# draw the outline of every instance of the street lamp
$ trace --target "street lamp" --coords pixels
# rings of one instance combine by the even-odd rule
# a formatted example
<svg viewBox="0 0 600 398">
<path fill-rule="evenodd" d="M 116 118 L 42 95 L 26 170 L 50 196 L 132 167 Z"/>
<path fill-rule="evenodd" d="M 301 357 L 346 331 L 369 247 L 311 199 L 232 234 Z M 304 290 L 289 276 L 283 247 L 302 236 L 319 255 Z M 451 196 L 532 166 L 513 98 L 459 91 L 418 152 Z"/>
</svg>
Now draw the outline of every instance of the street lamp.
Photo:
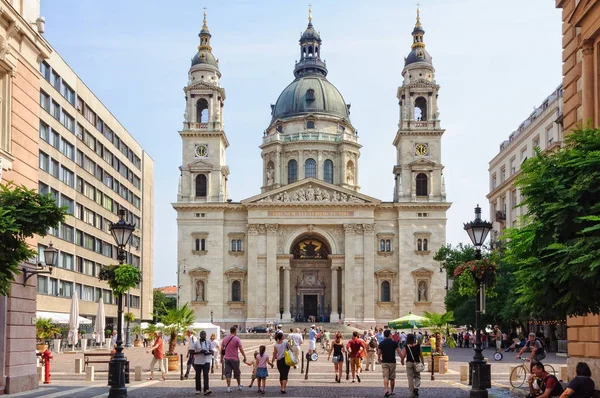
<svg viewBox="0 0 600 398">
<path fill-rule="evenodd" d="M 36 268 L 32 270 L 26 267 L 22 267 L 22 272 L 24 277 L 23 282 L 24 287 L 28 279 L 34 275 L 45 274 L 52 274 L 52 268 L 57 265 L 58 255 L 58 250 L 53 247 L 53 243 L 51 241 L 46 249 L 43 250 L 44 254 L 45 267 L 41 262 L 38 262 Z M 45 268 L 49 268 L 46 270 Z"/>
<path fill-rule="evenodd" d="M 486 364 L 482 352 L 482 344 L 480 330 L 480 315 L 482 311 L 482 305 L 485 298 L 484 282 L 479 281 L 476 305 L 476 312 L 475 325 L 476 331 L 475 352 L 471 364 L 472 388 L 470 391 L 470 398 L 488 398 L 488 393 L 487 388 L 491 388 L 491 372 L 490 365 Z M 488 234 L 492 228 L 492 223 L 481 220 L 481 209 L 478 204 L 475 210 L 475 220 L 468 223 L 464 224 L 464 229 L 468 234 L 476 250 L 475 259 L 480 261 L 481 257 L 481 248 Z"/>
<path fill-rule="evenodd" d="M 126 360 L 123 354 L 122 324 L 123 304 L 123 294 L 118 295 L 117 331 L 116 352 L 109 364 L 109 382 L 110 388 L 108 398 L 120 398 L 127 397 L 127 389 L 125 385 L 125 368 Z M 126 209 L 119 209 L 119 219 L 117 223 L 111 223 L 109 229 L 118 247 L 117 258 L 120 265 L 124 264 L 126 257 L 125 247 L 129 241 L 136 227 L 125 220 L 126 213 Z"/>
</svg>

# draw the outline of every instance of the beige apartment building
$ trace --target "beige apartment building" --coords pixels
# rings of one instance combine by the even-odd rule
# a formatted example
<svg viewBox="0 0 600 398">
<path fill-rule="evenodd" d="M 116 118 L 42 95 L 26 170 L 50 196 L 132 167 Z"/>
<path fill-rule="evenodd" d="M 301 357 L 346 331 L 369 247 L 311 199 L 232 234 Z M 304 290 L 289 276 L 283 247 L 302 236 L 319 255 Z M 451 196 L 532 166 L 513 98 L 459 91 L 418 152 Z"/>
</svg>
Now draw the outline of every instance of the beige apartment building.
<svg viewBox="0 0 600 398">
<path fill-rule="evenodd" d="M 490 204 L 490 217 L 493 222 L 492 239 L 496 240 L 502 232 L 505 227 L 517 226 L 520 217 L 526 213 L 527 209 L 523 207 L 517 207 L 521 200 L 521 194 L 519 189 L 515 187 L 515 180 L 520 171 L 521 164 L 528 158 L 535 155 L 535 147 L 544 151 L 560 147 L 563 137 L 562 121 L 563 93 L 562 83 L 519 125 L 518 129 L 512 132 L 507 139 L 500 144 L 500 152 L 489 162 L 490 191 L 487 197 Z"/>
<path fill-rule="evenodd" d="M 127 248 L 127 262 L 142 269 L 142 280 L 138 288 L 132 289 L 124 303 L 124 310 L 132 312 L 137 319 L 151 319 L 152 308 L 153 250 L 153 184 L 154 164 L 152 159 L 61 57 L 55 50 L 49 58 L 39 63 L 37 72 L 41 82 L 39 92 L 39 155 L 39 192 L 52 194 L 60 205 L 66 207 L 70 216 L 55 230 L 50 231 L 49 235 L 38 240 L 38 251 L 43 257 L 43 249 L 52 241 L 59 254 L 59 262 L 52 275 L 37 275 L 37 311 L 40 316 L 58 317 L 69 313 L 72 294 L 76 291 L 79 297 L 80 315 L 94 321 L 99 299 L 105 302 L 107 330 L 116 327 L 117 301 L 107 284 L 97 280 L 101 265 L 116 264 L 117 248 L 109 229 L 110 223 L 118 221 L 118 209 L 127 209 L 127 220 L 137 227 Z M 90 338 L 94 323 L 87 326 Z"/>
</svg>

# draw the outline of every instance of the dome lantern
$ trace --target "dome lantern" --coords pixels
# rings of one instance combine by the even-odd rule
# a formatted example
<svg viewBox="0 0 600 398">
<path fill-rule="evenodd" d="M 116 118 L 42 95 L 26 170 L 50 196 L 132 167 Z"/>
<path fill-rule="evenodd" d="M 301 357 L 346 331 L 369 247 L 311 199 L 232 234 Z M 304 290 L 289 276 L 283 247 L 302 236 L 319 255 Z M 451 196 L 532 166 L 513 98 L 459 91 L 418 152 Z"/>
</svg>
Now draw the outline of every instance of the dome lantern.
<svg viewBox="0 0 600 398">
<path fill-rule="evenodd" d="M 424 62 L 432 64 L 432 58 L 425 48 L 425 44 L 423 40 L 423 37 L 425 33 L 420 20 L 420 11 L 417 7 L 417 14 L 415 26 L 412 32 L 413 39 L 413 43 L 411 46 L 412 51 L 409 54 L 405 59 L 405 66 L 414 63 L 420 62 Z"/>
<path fill-rule="evenodd" d="M 322 41 L 319 32 L 316 31 L 312 23 L 312 9 L 309 7 L 308 25 L 306 29 L 299 40 L 300 48 L 300 61 L 297 62 L 294 71 L 294 75 L 297 77 L 314 74 L 319 74 L 323 76 L 327 76 L 327 71 L 325 63 L 321 59 L 320 52 Z"/>
<path fill-rule="evenodd" d="M 210 45 L 210 40 L 212 36 L 207 25 L 207 18 L 206 7 L 204 13 L 203 25 L 199 34 L 198 35 L 200 39 L 200 43 L 197 54 L 193 58 L 191 64 L 192 68 L 196 65 L 203 64 L 211 65 L 218 69 L 218 61 L 212 53 L 212 48 Z"/>
</svg>

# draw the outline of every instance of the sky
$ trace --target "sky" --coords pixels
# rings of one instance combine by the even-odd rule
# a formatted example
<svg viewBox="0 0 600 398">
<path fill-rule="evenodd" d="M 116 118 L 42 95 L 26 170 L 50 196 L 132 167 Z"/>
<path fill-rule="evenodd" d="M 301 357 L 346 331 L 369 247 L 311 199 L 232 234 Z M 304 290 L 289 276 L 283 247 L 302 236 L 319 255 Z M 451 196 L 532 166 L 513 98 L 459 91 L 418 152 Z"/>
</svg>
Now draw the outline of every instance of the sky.
<svg viewBox="0 0 600 398">
<path fill-rule="evenodd" d="M 293 67 L 299 55 L 298 41 L 307 24 L 308 2 L 293 0 L 180 0 L 169 2 L 154 0 L 41 0 L 41 13 L 46 19 L 46 39 L 155 161 L 154 287 L 176 284 L 177 239 L 176 214 L 171 205 L 176 199 L 182 146 L 178 132 L 182 127 L 185 102 L 183 91 L 191 61 L 197 50 L 204 6 L 207 10 L 213 53 L 220 61 L 221 85 L 226 90 L 225 129 L 230 145 L 227 152 L 230 198 L 236 202 L 260 193 L 262 162 L 259 148 L 263 133 L 270 121 L 270 104 L 274 104 L 282 90 L 293 81 Z M 490 214 L 486 195 L 489 191 L 489 161 L 498 153 L 500 143 L 561 83 L 561 11 L 546 0 L 420 0 L 425 47 L 432 56 L 439 86 L 439 117 L 445 131 L 442 141 L 442 156 L 448 201 L 454 202 L 447 215 L 447 243 L 469 242 L 462 224 L 473 219 L 473 208 L 480 203 L 484 215 Z M 410 51 L 417 4 L 403 0 L 312 0 L 313 23 L 323 39 L 321 57 L 327 62 L 328 78 L 352 106 L 350 118 L 363 145 L 358 169 L 361 193 L 386 201 L 393 200 L 395 149 L 392 143 L 396 133 L 399 113 L 396 91 L 402 80 L 403 59 Z"/>
</svg>

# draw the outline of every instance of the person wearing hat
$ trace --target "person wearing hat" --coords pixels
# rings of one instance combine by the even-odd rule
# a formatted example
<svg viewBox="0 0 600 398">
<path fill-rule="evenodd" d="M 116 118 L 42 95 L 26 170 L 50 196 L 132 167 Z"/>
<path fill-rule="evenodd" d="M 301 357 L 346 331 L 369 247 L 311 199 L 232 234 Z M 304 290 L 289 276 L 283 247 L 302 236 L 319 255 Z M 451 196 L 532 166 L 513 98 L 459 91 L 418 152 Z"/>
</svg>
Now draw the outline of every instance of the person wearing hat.
<svg viewBox="0 0 600 398">
<path fill-rule="evenodd" d="M 309 332 L 308 345 L 309 353 L 311 356 L 314 351 L 315 353 L 316 343 L 316 334 L 317 334 L 315 329 L 316 325 L 312 324 Z"/>
</svg>

